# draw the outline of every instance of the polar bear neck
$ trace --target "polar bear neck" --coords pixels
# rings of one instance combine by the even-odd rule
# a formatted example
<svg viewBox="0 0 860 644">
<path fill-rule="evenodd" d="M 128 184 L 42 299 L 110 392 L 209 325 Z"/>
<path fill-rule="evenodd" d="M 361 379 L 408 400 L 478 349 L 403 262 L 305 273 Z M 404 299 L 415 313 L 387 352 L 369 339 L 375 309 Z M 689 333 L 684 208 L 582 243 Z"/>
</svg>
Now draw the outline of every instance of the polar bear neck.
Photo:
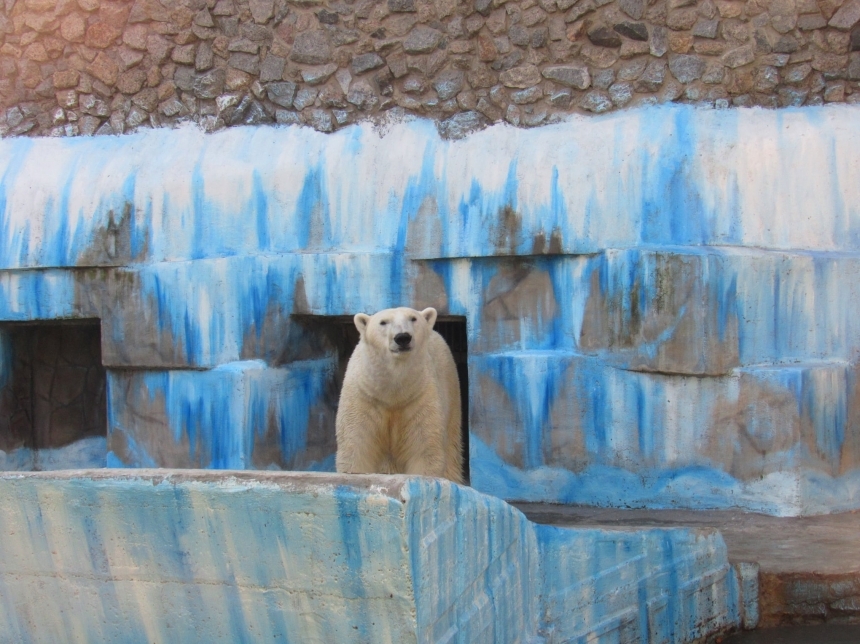
<svg viewBox="0 0 860 644">
<path fill-rule="evenodd" d="M 360 379 L 359 385 L 363 393 L 381 402 L 389 407 L 398 407 L 407 404 L 419 396 L 427 388 L 429 379 L 427 370 L 423 368 L 415 368 L 426 359 L 427 347 L 423 346 L 408 353 L 396 355 L 388 352 L 381 354 L 369 348 L 365 342 L 361 341 L 356 348 L 360 360 L 365 363 L 373 377 Z M 392 382 L 397 385 L 392 387 Z"/>
</svg>

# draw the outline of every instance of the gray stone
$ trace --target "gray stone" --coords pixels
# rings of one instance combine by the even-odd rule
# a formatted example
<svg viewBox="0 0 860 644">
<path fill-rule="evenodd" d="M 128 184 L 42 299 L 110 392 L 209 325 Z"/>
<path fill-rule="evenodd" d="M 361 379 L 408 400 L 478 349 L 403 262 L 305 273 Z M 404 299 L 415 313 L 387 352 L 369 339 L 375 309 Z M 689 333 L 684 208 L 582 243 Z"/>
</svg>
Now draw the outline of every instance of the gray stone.
<svg viewBox="0 0 860 644">
<path fill-rule="evenodd" d="M 531 127 L 535 127 L 542 124 L 547 119 L 547 113 L 546 109 L 532 111 L 531 113 L 527 112 L 523 115 L 522 121 L 525 126 Z"/>
<path fill-rule="evenodd" d="M 441 136 L 446 139 L 461 139 L 473 132 L 485 126 L 486 122 L 483 116 L 479 113 L 475 111 L 467 111 L 458 113 L 439 123 L 437 127 Z"/>
<path fill-rule="evenodd" d="M 423 25 L 419 25 L 412 29 L 412 30 L 403 42 L 403 48 L 406 53 L 413 54 L 417 54 L 428 53 L 434 50 L 440 43 L 442 39 L 442 34 L 437 30 Z"/>
<path fill-rule="evenodd" d="M 313 105 L 318 95 L 318 90 L 310 88 L 302 88 L 297 93 L 293 101 L 293 106 L 296 110 L 300 111 L 306 107 Z"/>
<path fill-rule="evenodd" d="M 670 57 L 669 64 L 669 69 L 675 78 L 680 82 L 685 84 L 693 81 L 701 77 L 704 72 L 706 64 L 702 59 L 695 55 L 688 55 L 682 54 Z"/>
<path fill-rule="evenodd" d="M 615 71 L 610 68 L 597 71 L 592 78 L 592 85 L 597 89 L 607 89 L 615 80 Z"/>
<path fill-rule="evenodd" d="M 249 8 L 254 21 L 259 24 L 264 24 L 271 18 L 274 12 L 274 0 L 249 0 Z"/>
<path fill-rule="evenodd" d="M 600 90 L 592 90 L 585 95 L 580 101 L 579 105 L 585 110 L 596 113 L 602 113 L 610 110 L 613 106 L 611 98 L 607 92 Z"/>
<path fill-rule="evenodd" d="M 841 102 L 844 100 L 845 92 L 845 85 L 842 83 L 835 83 L 827 86 L 824 92 L 823 99 L 824 97 L 825 102 Z"/>
<path fill-rule="evenodd" d="M 543 97 L 543 92 L 539 86 L 535 86 L 530 88 L 511 93 L 511 100 L 517 104 L 531 104 Z"/>
<path fill-rule="evenodd" d="M 621 46 L 622 40 L 615 31 L 604 25 L 598 25 L 588 30 L 587 35 L 588 39 L 596 46 L 610 48 L 616 48 Z"/>
<path fill-rule="evenodd" d="M 377 53 L 369 53 L 361 54 L 353 57 L 351 65 L 353 73 L 358 75 L 384 66 L 386 62 Z"/>
<path fill-rule="evenodd" d="M 550 104 L 555 107 L 562 109 L 567 109 L 569 106 L 572 99 L 572 92 L 568 88 L 554 93 L 548 99 Z"/>
<path fill-rule="evenodd" d="M 259 44 L 247 38 L 243 37 L 232 40 L 226 49 L 231 52 L 239 52 L 253 54 L 257 54 L 260 48 Z"/>
<path fill-rule="evenodd" d="M 524 53 L 519 49 L 515 49 L 492 63 L 491 68 L 496 71 L 506 71 L 520 64 L 524 59 Z"/>
<path fill-rule="evenodd" d="M 584 65 L 561 65 L 546 67 L 541 73 L 543 77 L 559 84 L 582 90 L 586 89 L 591 85 L 591 80 L 588 68 Z"/>
<path fill-rule="evenodd" d="M 492 8 L 493 0 L 474 0 L 474 7 L 475 11 L 484 16 L 488 16 Z"/>
<path fill-rule="evenodd" d="M 706 84 L 717 84 L 722 83 L 725 75 L 725 69 L 719 61 L 713 61 L 708 64 L 702 77 L 702 82 Z"/>
<path fill-rule="evenodd" d="M 426 84 L 420 77 L 414 76 L 410 76 L 403 81 L 402 90 L 406 93 L 423 93 L 426 88 Z"/>
<path fill-rule="evenodd" d="M 375 92 L 368 82 L 362 79 L 360 79 L 352 83 L 346 98 L 348 102 L 354 105 L 359 109 L 363 111 L 371 110 L 378 104 L 379 100 Z"/>
<path fill-rule="evenodd" d="M 197 49 L 194 64 L 196 71 L 201 72 L 208 70 L 214 65 L 214 54 L 211 45 L 207 42 L 201 42 Z"/>
<path fill-rule="evenodd" d="M 651 29 L 650 51 L 651 55 L 659 58 L 665 55 L 668 50 L 668 37 L 666 28 L 662 26 L 658 26 L 654 25 Z"/>
<path fill-rule="evenodd" d="M 114 130 L 109 121 L 105 121 L 96 131 L 95 134 L 97 136 L 111 135 L 118 134 Z"/>
<path fill-rule="evenodd" d="M 565 14 L 564 20 L 567 24 L 578 20 L 583 16 L 591 12 L 596 10 L 597 7 L 594 0 L 578 0 L 580 1 Z M 641 0 L 631 0 L 637 2 Z"/>
<path fill-rule="evenodd" d="M 388 8 L 392 13 L 403 12 L 416 12 L 415 4 L 415 0 L 388 0 Z"/>
<path fill-rule="evenodd" d="M 798 16 L 797 24 L 797 28 L 804 31 L 808 31 L 820 29 L 827 25 L 827 20 L 819 12 L 814 14 L 806 14 Z"/>
<path fill-rule="evenodd" d="M 800 47 L 798 39 L 791 35 L 784 35 L 773 45 L 772 50 L 775 53 L 790 54 L 796 52 Z"/>
<path fill-rule="evenodd" d="M 340 110 L 336 109 L 331 111 L 335 119 L 335 122 L 340 126 L 341 126 L 349 122 L 350 112 L 346 110 Z"/>
<path fill-rule="evenodd" d="M 723 64 L 732 69 L 751 63 L 755 58 L 755 52 L 752 45 L 745 45 L 726 52 L 722 57 Z"/>
<path fill-rule="evenodd" d="M 194 68 L 186 66 L 178 66 L 174 72 L 173 81 L 178 89 L 189 92 L 193 90 L 193 85 L 196 75 Z"/>
<path fill-rule="evenodd" d="M 327 11 L 326 9 L 322 9 L 315 14 L 317 18 L 321 24 L 332 25 L 338 24 L 339 20 L 339 16 L 336 12 Z"/>
<path fill-rule="evenodd" d="M 716 18 L 710 20 L 701 18 L 695 22 L 695 24 L 692 29 L 692 35 L 698 37 L 713 39 L 716 37 L 720 21 Z"/>
<path fill-rule="evenodd" d="M 635 20 L 641 20 L 645 14 L 646 4 L 646 0 L 619 0 L 618 6 L 622 11 Z"/>
<path fill-rule="evenodd" d="M 851 80 L 860 80 L 860 52 L 857 52 L 850 54 L 849 64 L 847 70 L 848 78 Z"/>
<path fill-rule="evenodd" d="M 788 67 L 784 74 L 785 83 L 796 84 L 802 83 L 809 75 L 812 71 L 812 66 L 804 62 L 803 64 L 795 65 Z"/>
<path fill-rule="evenodd" d="M 528 45 L 534 49 L 538 49 L 545 46 L 548 40 L 549 33 L 548 29 L 544 27 L 533 29 Z"/>
<path fill-rule="evenodd" d="M 808 90 L 804 90 L 792 88 L 784 87 L 779 90 L 778 94 L 779 104 L 783 107 L 798 107 L 803 105 L 808 95 Z"/>
<path fill-rule="evenodd" d="M 541 78 L 541 72 L 535 65 L 527 64 L 500 73 L 500 80 L 506 87 L 515 88 L 525 88 L 533 86 L 539 83 Z"/>
<path fill-rule="evenodd" d="M 264 58 L 260 68 L 260 75 L 259 80 L 264 83 L 274 81 L 279 81 L 282 79 L 284 70 L 286 63 L 286 59 L 282 57 L 274 55 L 270 53 Z"/>
<path fill-rule="evenodd" d="M 648 41 L 648 30 L 645 24 L 626 21 L 614 25 L 614 30 L 618 33 L 633 40 L 640 41 Z"/>
<path fill-rule="evenodd" d="M 335 63 L 328 63 L 330 64 L 304 69 L 301 72 L 302 80 L 309 85 L 316 85 L 325 82 L 339 69 Z"/>
<path fill-rule="evenodd" d="M 608 90 L 610 98 L 615 105 L 619 107 L 622 107 L 630 102 L 633 96 L 633 85 L 627 82 L 614 83 Z"/>
<path fill-rule="evenodd" d="M 302 123 L 299 114 L 293 111 L 279 109 L 276 110 L 275 119 L 278 124 L 285 125 L 296 125 Z"/>
<path fill-rule="evenodd" d="M 223 92 L 226 79 L 226 72 L 222 69 L 214 69 L 203 74 L 197 75 L 192 82 L 192 90 L 197 97 L 203 99 L 211 99 L 215 98 Z"/>
<path fill-rule="evenodd" d="M 90 115 L 86 115 L 81 118 L 78 123 L 79 131 L 81 135 L 90 136 L 94 135 L 101 122 L 99 118 Z"/>
<path fill-rule="evenodd" d="M 464 82 L 464 72 L 455 70 L 448 70 L 439 74 L 433 84 L 433 86 L 441 100 L 447 100 L 458 95 L 463 88 Z"/>
<path fill-rule="evenodd" d="M 310 31 L 308 32 L 303 32 L 297 35 L 289 57 L 293 61 L 299 63 L 315 65 L 319 65 L 327 63 L 331 61 L 332 54 L 327 35 L 322 31 Z"/>
<path fill-rule="evenodd" d="M 530 37 L 529 31 L 522 24 L 514 24 L 508 31 L 508 37 L 513 44 L 522 47 L 526 47 L 529 45 Z"/>
<path fill-rule="evenodd" d="M 125 124 L 130 128 L 138 127 L 148 119 L 148 114 L 137 106 L 133 106 L 125 120 Z"/>
<path fill-rule="evenodd" d="M 160 104 L 159 110 L 165 117 L 172 117 L 178 115 L 184 106 L 176 97 L 173 97 Z"/>
<path fill-rule="evenodd" d="M 618 70 L 618 79 L 621 81 L 632 81 L 638 79 L 644 71 L 648 63 L 648 58 L 641 58 L 628 61 L 622 64 Z"/>
<path fill-rule="evenodd" d="M 828 23 L 829 26 L 842 30 L 850 30 L 860 19 L 860 0 L 851 0 L 841 6 L 837 12 L 832 17 Z"/>
<path fill-rule="evenodd" d="M 243 53 L 233 53 L 228 60 L 228 65 L 233 68 L 245 72 L 254 76 L 258 75 L 260 70 L 260 61 L 259 56 Z"/>
<path fill-rule="evenodd" d="M 287 108 L 292 106 L 297 87 L 295 83 L 287 81 L 277 82 L 269 83 L 266 89 L 269 100 L 276 104 Z"/>
<path fill-rule="evenodd" d="M 327 133 L 332 132 L 334 128 L 331 114 L 326 109 L 312 109 L 307 119 L 308 124 L 318 131 Z"/>
</svg>

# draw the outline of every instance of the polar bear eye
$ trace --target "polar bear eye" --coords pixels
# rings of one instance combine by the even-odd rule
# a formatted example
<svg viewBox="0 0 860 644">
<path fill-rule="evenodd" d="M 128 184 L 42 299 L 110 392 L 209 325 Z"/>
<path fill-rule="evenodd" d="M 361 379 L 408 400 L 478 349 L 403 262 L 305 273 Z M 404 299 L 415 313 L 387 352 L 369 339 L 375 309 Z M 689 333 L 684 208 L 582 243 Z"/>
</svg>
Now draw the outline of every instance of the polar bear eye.
<svg viewBox="0 0 860 644">
<path fill-rule="evenodd" d="M 413 322 L 416 322 L 417 320 L 417 318 L 413 316 L 409 319 Z"/>
<path fill-rule="evenodd" d="M 385 326 L 387 323 L 387 321 L 380 321 L 379 324 L 381 326 Z"/>
</svg>

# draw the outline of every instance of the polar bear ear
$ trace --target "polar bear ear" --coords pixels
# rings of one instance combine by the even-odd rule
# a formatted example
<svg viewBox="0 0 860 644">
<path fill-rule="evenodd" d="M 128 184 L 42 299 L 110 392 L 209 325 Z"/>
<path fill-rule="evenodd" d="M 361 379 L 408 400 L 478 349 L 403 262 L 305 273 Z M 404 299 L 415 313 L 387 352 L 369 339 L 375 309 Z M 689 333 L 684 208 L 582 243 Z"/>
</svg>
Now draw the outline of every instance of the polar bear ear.
<svg viewBox="0 0 860 644">
<path fill-rule="evenodd" d="M 437 318 L 437 310 L 431 307 L 429 307 L 420 312 L 421 314 L 427 322 L 430 329 L 433 329 L 435 322 Z"/>
<path fill-rule="evenodd" d="M 359 313 L 354 316 L 354 323 L 356 328 L 361 336 L 363 337 L 368 325 L 370 318 L 367 314 Z"/>
</svg>

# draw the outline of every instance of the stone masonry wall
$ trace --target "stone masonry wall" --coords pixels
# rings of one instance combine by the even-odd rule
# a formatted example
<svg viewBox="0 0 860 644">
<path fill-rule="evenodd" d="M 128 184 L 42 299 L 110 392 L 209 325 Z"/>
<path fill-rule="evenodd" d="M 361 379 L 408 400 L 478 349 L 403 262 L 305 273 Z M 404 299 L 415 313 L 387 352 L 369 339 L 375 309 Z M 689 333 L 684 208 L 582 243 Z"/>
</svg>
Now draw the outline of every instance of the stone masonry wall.
<svg viewBox="0 0 860 644">
<path fill-rule="evenodd" d="M 44 0 L 5 0 L 0 6 L 0 133 L 7 135 L 49 135 L 108 134 L 193 120 L 209 131 L 240 124 L 304 123 L 326 133 L 353 121 L 399 111 L 441 120 L 443 135 L 454 136 L 500 119 L 524 127 L 551 122 L 570 112 L 600 113 L 629 106 L 668 101 L 703 103 L 717 107 L 746 106 L 784 107 L 860 100 L 860 0 L 403 0 Z"/>
</svg>

